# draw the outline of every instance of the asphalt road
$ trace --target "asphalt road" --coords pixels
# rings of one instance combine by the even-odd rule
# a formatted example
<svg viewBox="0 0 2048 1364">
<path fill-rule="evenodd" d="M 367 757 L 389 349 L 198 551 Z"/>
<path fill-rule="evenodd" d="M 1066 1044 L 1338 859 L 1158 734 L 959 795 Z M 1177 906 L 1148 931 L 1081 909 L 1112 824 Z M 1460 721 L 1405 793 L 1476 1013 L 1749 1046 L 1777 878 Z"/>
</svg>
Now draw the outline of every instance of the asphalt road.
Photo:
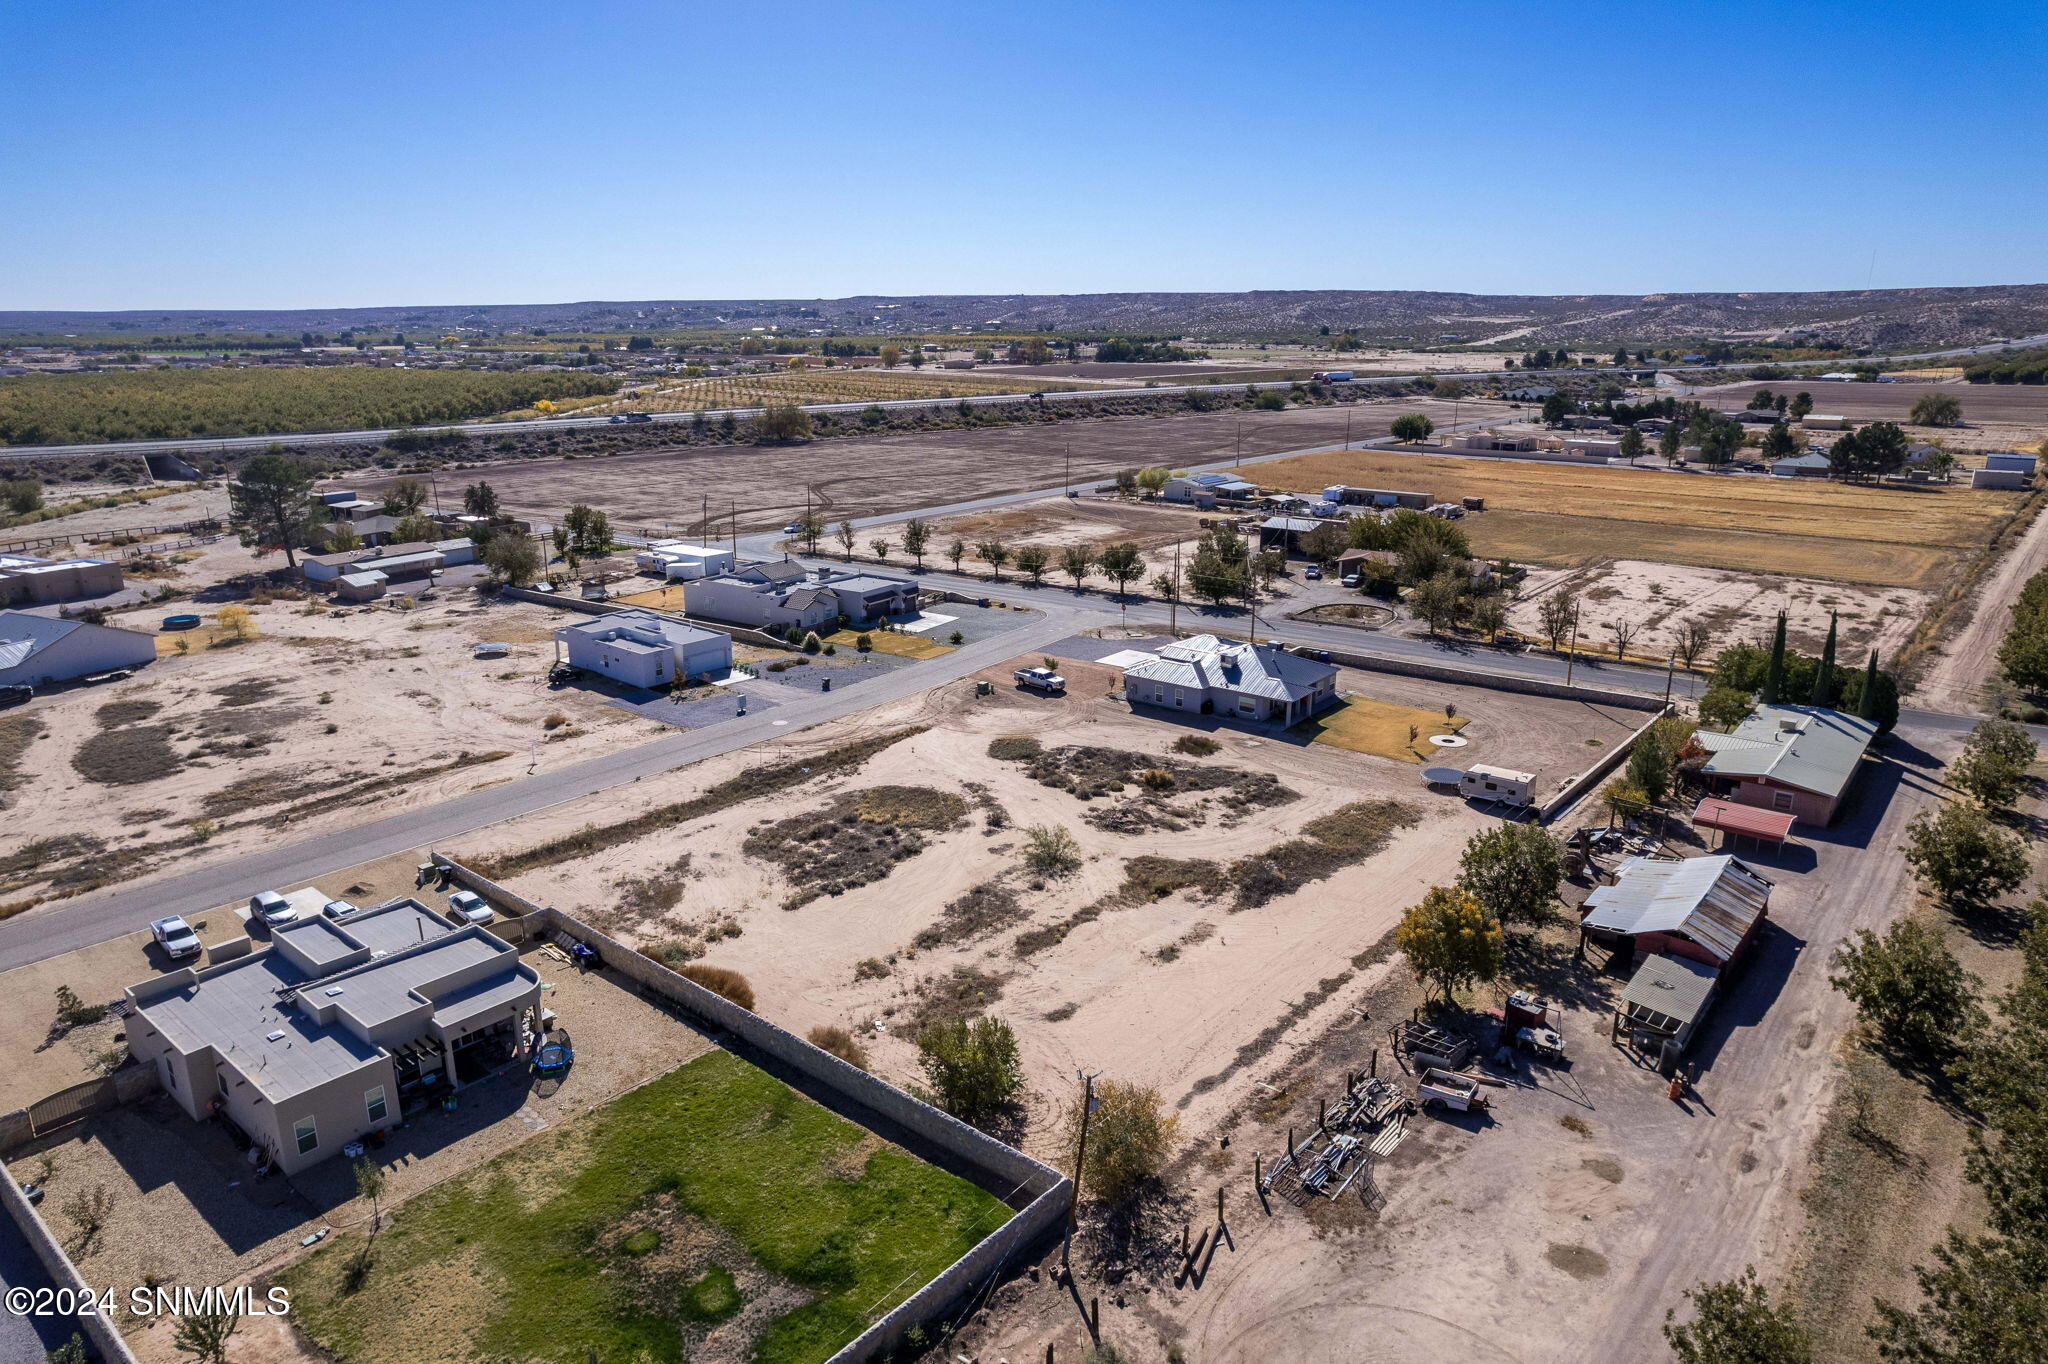
<svg viewBox="0 0 2048 1364">
<path fill-rule="evenodd" d="M 241 449 L 333 443 L 378 443 L 399 433 L 400 428 L 365 430 L 281 433 L 267 435 L 9 447 L 0 451 L 0 459 L 119 453 L 138 454 Z M 803 405 L 811 413 L 857 412 L 873 406 L 891 409 L 950 407 L 964 401 L 972 405 L 1015 402 L 1022 394 L 997 394 L 961 398 L 892 400 L 878 403 L 858 402 Z M 1106 394 L 1133 393 L 1170 396 L 1195 391 L 1213 391 L 1209 384 L 1081 390 L 1038 395 L 1048 404 L 1083 401 Z M 2048 334 L 1997 344 L 1882 358 L 1889 361 L 1950 358 L 2048 344 Z M 515 424 L 518 430 L 567 430 L 610 425 L 608 416 L 539 419 Z M 512 423 L 477 422 L 410 428 L 419 433 L 461 432 L 472 435 L 504 432 Z M 1586 377 L 1640 366 L 1514 371 L 1516 378 Z M 1358 382 L 1370 384 L 1407 382 L 1419 378 L 1460 377 L 1421 372 L 1407 375 L 1368 374 Z M 760 414 L 762 408 L 713 409 L 700 414 L 708 419 L 730 414 L 740 419 Z M 698 412 L 651 413 L 655 424 L 694 420 Z M 1679 374 L 1717 374 L 1725 371 L 1725 366 L 1679 366 L 1668 371 Z M 1846 361 L 1788 362 L 1787 368 L 1841 365 Z M 1293 381 L 1270 381 L 1250 387 L 1286 389 Z M 1329 368 L 1341 369 L 1342 361 L 1332 361 Z"/>
</svg>

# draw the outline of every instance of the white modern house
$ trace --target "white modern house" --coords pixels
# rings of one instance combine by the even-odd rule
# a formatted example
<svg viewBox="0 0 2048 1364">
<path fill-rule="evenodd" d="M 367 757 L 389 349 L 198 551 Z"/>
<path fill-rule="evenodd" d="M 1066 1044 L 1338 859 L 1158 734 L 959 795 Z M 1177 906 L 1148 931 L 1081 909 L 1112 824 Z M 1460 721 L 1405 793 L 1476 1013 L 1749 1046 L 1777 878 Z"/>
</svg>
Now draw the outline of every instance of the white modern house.
<svg viewBox="0 0 2048 1364">
<path fill-rule="evenodd" d="M 56 603 L 110 594 L 121 590 L 125 581 L 119 564 L 91 557 L 50 560 L 22 554 L 0 553 L 0 604 L 22 606 Z"/>
<path fill-rule="evenodd" d="M 638 608 L 603 614 L 556 630 L 555 639 L 565 647 L 569 665 L 632 686 L 651 689 L 688 677 L 722 677 L 731 670 L 733 658 L 732 639 L 728 634 L 684 623 L 646 609 Z"/>
<path fill-rule="evenodd" d="M 1257 721 L 1293 724 L 1336 700 L 1336 667 L 1265 645 L 1244 644 L 1205 634 L 1170 643 L 1125 664 L 1124 698 L 1132 704 Z"/>
<path fill-rule="evenodd" d="M 136 668 L 155 661 L 155 636 L 137 631 L 9 610 L 0 612 L 0 685 L 44 685 L 117 669 Z"/>
<path fill-rule="evenodd" d="M 730 549 L 675 540 L 665 540 L 652 542 L 636 555 L 636 563 L 643 572 L 658 573 L 671 580 L 692 580 L 730 572 L 735 566 L 735 557 Z"/>
</svg>

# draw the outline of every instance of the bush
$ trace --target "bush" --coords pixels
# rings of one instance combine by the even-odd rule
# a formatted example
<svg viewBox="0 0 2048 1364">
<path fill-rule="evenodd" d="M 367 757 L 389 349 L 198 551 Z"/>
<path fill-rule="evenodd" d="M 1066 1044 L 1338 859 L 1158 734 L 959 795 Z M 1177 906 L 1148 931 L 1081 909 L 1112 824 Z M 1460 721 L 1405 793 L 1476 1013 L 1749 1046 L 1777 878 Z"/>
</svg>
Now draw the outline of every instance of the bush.
<svg viewBox="0 0 2048 1364">
<path fill-rule="evenodd" d="M 857 636 L 856 643 L 857 652 L 865 654 L 872 651 L 873 644 L 871 635 L 864 632 Z"/>
<path fill-rule="evenodd" d="M 989 743 L 987 751 L 989 757 L 1001 761 L 1025 761 L 1038 756 L 1043 751 L 1040 741 L 1033 736 L 1000 736 Z"/>
<path fill-rule="evenodd" d="M 868 1058 L 866 1050 L 848 1030 L 838 1026 L 822 1025 L 810 1030 L 806 1038 L 813 1045 L 862 1070 L 868 1069 Z"/>
<path fill-rule="evenodd" d="M 1035 874 L 1048 877 L 1064 877 L 1079 869 L 1083 859 L 1078 842 L 1067 828 L 1056 826 L 1035 826 L 1026 830 L 1028 845 L 1025 857 L 1026 866 Z"/>
<path fill-rule="evenodd" d="M 977 1020 L 935 1025 L 921 1032 L 917 1039 L 921 1065 L 938 1105 L 955 1116 L 971 1121 L 991 1116 L 1017 1100 L 1024 1088 L 1016 1036 L 1007 1024 L 988 1016 Z"/>
<path fill-rule="evenodd" d="M 736 1005 L 751 1012 L 755 1010 L 755 996 L 747 979 L 739 973 L 728 968 L 691 963 L 678 968 L 678 974 L 717 993 Z"/>
<path fill-rule="evenodd" d="M 806 654 L 816 654 L 823 648 L 823 642 L 817 632 L 809 632 L 802 637 L 801 648 Z"/>
<path fill-rule="evenodd" d="M 1220 743 L 1212 738 L 1201 735 L 1184 735 L 1176 741 L 1173 747 L 1175 751 L 1192 756 L 1207 756 L 1218 752 L 1221 747 Z"/>
</svg>

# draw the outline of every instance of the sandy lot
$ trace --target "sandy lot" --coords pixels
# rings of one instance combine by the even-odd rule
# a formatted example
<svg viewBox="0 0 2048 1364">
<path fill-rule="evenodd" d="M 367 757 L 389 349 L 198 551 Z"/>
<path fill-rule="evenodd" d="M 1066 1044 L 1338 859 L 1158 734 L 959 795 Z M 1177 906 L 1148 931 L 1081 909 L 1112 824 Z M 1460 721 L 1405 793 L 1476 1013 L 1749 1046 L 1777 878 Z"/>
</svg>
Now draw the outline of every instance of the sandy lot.
<svg viewBox="0 0 2048 1364">
<path fill-rule="evenodd" d="M 428 804 L 537 770 L 567 765 L 668 731 L 578 689 L 548 690 L 545 679 L 561 614 L 535 604 L 478 600 L 466 593 L 446 592 L 411 612 L 380 605 L 331 609 L 323 602 L 281 600 L 251 608 L 258 636 L 246 643 L 169 654 L 125 682 L 51 693 L 13 712 L 42 724 L 22 763 L 36 778 L 16 791 L 0 839 L 0 903 L 64 898 L 112 878 L 130 881 L 265 845 Z M 509 642 L 509 656 L 477 661 L 469 650 L 479 639 Z M 55 834 L 65 841 L 38 861 L 9 856 Z"/>
<path fill-rule="evenodd" d="M 1017 1026 L 1036 1095 L 1027 1146 L 1043 1154 L 1054 1140 L 1046 1113 L 1079 1063 L 1159 1086 L 1198 1130 L 1243 1095 L 1250 1054 L 1264 1054 L 1261 1031 L 1309 1012 L 1342 1013 L 1344 993 L 1318 984 L 1356 970 L 1408 903 L 1451 874 L 1464 839 L 1491 821 L 1454 799 L 1429 794 L 1412 766 L 1264 733 L 1214 729 L 1222 751 L 1205 758 L 1177 758 L 1170 749 L 1191 727 L 1131 710 L 1107 695 L 1116 673 L 1097 664 L 1065 663 L 1067 698 L 1024 696 L 1008 685 L 1008 663 L 983 675 L 999 686 L 983 699 L 962 683 L 882 708 L 815 735 L 801 751 L 919 723 L 931 727 L 882 751 L 857 772 L 658 831 L 598 855 L 512 876 L 514 890 L 601 921 L 643 945 L 681 937 L 708 944 L 704 960 L 739 970 L 753 982 L 763 1014 L 800 1032 L 822 1023 L 869 1028 L 877 1071 L 898 1082 L 916 1079 L 913 1022 L 959 970 L 985 973 L 999 997 L 989 1009 Z M 959 795 L 970 811 L 960 826 L 927 835 L 925 850 L 872 882 L 784 909 L 798 885 L 744 844 L 767 823 L 828 806 L 842 793 L 907 785 Z M 1143 804 L 1132 789 L 1085 802 L 987 754 L 991 739 L 1028 734 L 1048 749 L 1085 744 L 1276 778 L 1299 799 L 1236 813 L 1217 803 L 1171 827 L 1119 828 L 1106 812 Z M 1371 858 L 1269 902 L 1238 910 L 1230 893 L 1205 894 L 1217 879 L 1124 908 L 1117 898 L 1129 858 L 1144 854 L 1225 864 L 1272 848 L 1343 805 L 1376 798 L 1408 803 L 1414 820 Z M 1538 767 L 1548 790 L 1640 722 L 1638 714 L 1364 674 L 1346 674 L 1343 687 L 1439 711 L 1448 699 L 1468 718 L 1466 756 Z M 479 834 L 456 855 L 493 855 L 698 792 L 745 766 L 782 757 L 761 752 L 710 761 L 597 802 L 582 802 Z M 1021 865 L 1027 826 L 1070 829 L 1086 860 L 1074 876 L 1037 883 Z M 941 912 L 980 887 L 1006 889 L 1016 900 L 969 927 Z"/>
<path fill-rule="evenodd" d="M 1721 407 L 1738 407 L 1760 388 L 1789 393 L 1810 392 L 1817 412 L 1842 415 L 1857 421 L 1887 420 L 1905 424 L 1916 398 L 1927 393 L 1946 393 L 1960 399 L 1967 426 L 1961 429 L 1907 428 L 1917 436 L 1929 433 L 1962 439 L 1974 448 L 2010 448 L 1995 442 L 2002 440 L 2031 444 L 2048 435 L 2048 387 L 1965 383 L 1892 383 L 1822 382 L 1795 379 L 1765 383 L 1749 383 L 1699 390 L 1695 397 Z"/>
<path fill-rule="evenodd" d="M 1149 552 L 1192 540 L 1200 534 L 1200 516 L 1193 509 L 1086 497 L 1077 499 L 1055 497 L 930 521 L 934 542 L 941 547 L 957 538 L 971 546 L 995 537 L 1011 547 L 1038 546 L 1056 550 L 1080 543 L 1098 551 L 1110 544 L 1128 541 Z M 1060 577 L 1056 558 L 1048 576 Z"/>
<path fill-rule="evenodd" d="M 1933 599 L 1932 593 L 1904 587 L 1865 588 L 1771 575 L 1741 573 L 1636 560 L 1620 560 L 1582 568 L 1532 572 L 1510 611 L 1511 628 L 1539 637 L 1543 599 L 1556 590 L 1576 593 L 1581 599 L 1582 640 L 1596 647 L 1613 647 L 1608 623 L 1617 619 L 1637 624 L 1640 632 L 1630 641 L 1630 653 L 1660 657 L 1676 644 L 1677 631 L 1688 622 L 1703 622 L 1714 632 L 1707 653 L 1768 629 L 1780 610 L 1788 615 L 1788 640 L 1793 647 L 1818 654 L 1827 633 L 1830 611 L 1839 614 L 1838 657 L 1856 663 L 1873 647 L 1889 658 L 1903 645 Z"/>
<path fill-rule="evenodd" d="M 1394 418 L 1407 411 L 1432 411 L 1441 425 L 1452 405 L 1402 400 L 1256 413 L 1217 412 L 1166 417 L 1093 420 L 876 437 L 837 438 L 794 447 L 697 448 L 590 460 L 508 462 L 464 475 L 490 481 L 509 513 L 549 520 L 578 500 L 607 512 L 617 528 L 698 534 L 707 509 L 717 535 L 733 515 L 741 532 L 778 527 L 811 505 L 833 519 L 904 512 L 1004 493 L 1059 486 L 1067 477 L 1069 453 L 1074 479 L 1100 479 L 1124 469 L 1155 465 L 1179 467 L 1228 459 L 1239 449 L 1252 456 L 1344 440 L 1348 423 L 1355 440 L 1385 434 Z M 1461 420 L 1486 420 L 1507 412 L 1505 404 L 1462 403 Z M 383 482 L 357 478 L 353 484 L 364 497 L 378 496 Z"/>
<path fill-rule="evenodd" d="M 1421 455 L 1384 451 L 1334 451 L 1280 460 L 1260 466 L 1260 481 L 1294 491 L 1314 491 L 1334 483 L 1428 491 L 1438 500 L 1483 495 L 1488 511 L 1461 521 L 1479 551 L 1557 567 L 1619 557 L 1853 582 L 1933 587 L 1957 558 L 1983 546 L 1995 521 L 2023 499 L 2023 493 L 1972 490 L 1959 484 L 1939 489 L 1848 485 L 1831 482 Z"/>
</svg>

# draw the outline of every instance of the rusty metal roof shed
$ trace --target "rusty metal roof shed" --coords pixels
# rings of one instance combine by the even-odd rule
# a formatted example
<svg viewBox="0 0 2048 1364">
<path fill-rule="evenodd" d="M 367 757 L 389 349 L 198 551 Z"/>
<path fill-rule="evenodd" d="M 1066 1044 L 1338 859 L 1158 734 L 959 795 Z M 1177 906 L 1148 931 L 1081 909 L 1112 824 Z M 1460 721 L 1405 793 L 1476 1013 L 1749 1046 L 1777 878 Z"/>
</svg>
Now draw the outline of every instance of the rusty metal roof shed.
<svg viewBox="0 0 2048 1364">
<path fill-rule="evenodd" d="M 1631 856 L 1618 865 L 1616 884 L 1596 888 L 1586 899 L 1582 927 L 1629 935 L 1660 932 L 1680 934 L 1703 947 L 1725 964 L 1766 909 L 1771 883 L 1733 856 L 1722 855 L 1669 862 Z"/>
</svg>

